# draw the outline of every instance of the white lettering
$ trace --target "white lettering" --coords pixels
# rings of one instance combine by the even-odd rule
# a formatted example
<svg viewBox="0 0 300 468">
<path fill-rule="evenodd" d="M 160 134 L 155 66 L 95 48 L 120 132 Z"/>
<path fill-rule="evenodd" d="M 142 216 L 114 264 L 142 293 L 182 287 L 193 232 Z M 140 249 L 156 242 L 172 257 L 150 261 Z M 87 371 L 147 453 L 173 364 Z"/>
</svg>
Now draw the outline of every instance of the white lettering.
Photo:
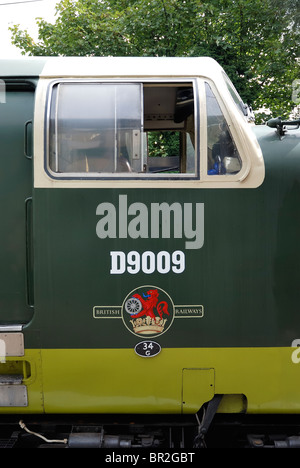
<svg viewBox="0 0 300 468">
<path fill-rule="evenodd" d="M 135 274 L 139 272 L 140 270 L 140 255 L 138 252 L 134 251 L 130 251 L 127 256 L 127 262 L 129 266 L 128 265 L 127 271 L 132 274 Z"/>
<path fill-rule="evenodd" d="M 158 252 L 157 257 L 157 271 L 162 274 L 168 273 L 170 270 L 170 255 L 169 253 L 165 251 L 160 251 L 162 252 Z"/>
<path fill-rule="evenodd" d="M 172 271 L 175 273 L 182 273 L 185 269 L 185 255 L 182 251 L 176 250 L 178 251 L 173 252 L 172 257 L 172 264 L 173 262 Z"/>
<path fill-rule="evenodd" d="M 300 356 L 299 358 L 300 350 L 300 339 L 294 339 L 291 345 L 293 347 L 298 347 L 293 351 L 292 356 L 292 362 L 296 364 L 298 364 L 300 361 Z"/>
<path fill-rule="evenodd" d="M 119 238 L 127 238 L 127 196 L 125 195 L 120 195 L 119 198 Z"/>
<path fill-rule="evenodd" d="M 178 463 L 188 463 L 193 462 L 193 456 L 196 454 L 193 452 L 176 452 L 172 453 L 168 452 L 150 452 L 149 455 L 149 462 L 152 463 L 160 463 L 158 462 L 167 463 L 171 463 L 169 462 Z"/>
<path fill-rule="evenodd" d="M 97 206 L 96 213 L 101 217 L 96 226 L 96 234 L 100 239 L 111 238 L 117 238 L 117 232 L 120 239 L 125 239 L 129 237 L 133 239 L 141 238 L 166 239 L 185 239 L 185 249 L 200 249 L 204 243 L 204 203 L 184 203 L 183 206 L 178 201 L 170 205 L 166 202 L 160 203 L 151 203 L 149 210 L 146 204 L 139 202 L 132 203 L 128 206 L 127 199 L 127 195 L 119 195 L 119 203 L 117 209 L 112 203 L 106 202 L 101 203 Z"/>
<path fill-rule="evenodd" d="M 184 211 L 185 215 L 184 220 L 184 233 L 186 238 L 195 240 L 191 242 L 186 242 L 185 246 L 188 249 L 199 249 L 203 246 L 204 242 L 204 203 L 196 203 L 196 213 L 195 226 L 195 230 L 193 229 L 192 214 L 192 203 L 184 203 Z"/>
<path fill-rule="evenodd" d="M 150 274 L 154 272 L 155 270 L 155 255 L 154 253 L 150 251 L 147 251 L 142 254 L 142 271 L 147 274 Z"/>
<path fill-rule="evenodd" d="M 96 228 L 96 233 L 99 238 L 103 239 L 107 237 L 112 238 L 116 238 L 116 211 L 114 206 L 110 203 L 102 203 L 98 205 L 96 212 L 97 215 L 104 215 L 98 222 Z"/>
<path fill-rule="evenodd" d="M 148 238 L 148 211 L 146 206 L 142 203 L 137 203 L 130 204 L 128 211 L 128 215 L 136 215 L 136 217 L 132 219 L 129 223 L 128 228 L 128 233 L 130 237 L 134 239 L 139 237 L 144 238 Z"/>
<path fill-rule="evenodd" d="M 125 272 L 126 266 L 126 260 L 125 253 L 120 251 L 113 251 L 115 252 L 110 252 L 111 258 L 111 266 L 110 273 L 113 274 L 122 274 Z"/>
<path fill-rule="evenodd" d="M 107 463 L 129 463 L 135 466 L 138 462 L 139 458 L 140 455 L 136 455 L 126 454 L 125 455 L 115 454 L 115 452 L 111 453 L 113 454 L 106 455 L 104 461 Z"/>
<path fill-rule="evenodd" d="M 174 203 L 170 206 L 165 202 L 160 204 L 156 203 L 151 203 L 151 238 L 160 238 L 160 219 L 161 221 L 161 232 L 162 238 L 171 238 L 171 212 L 173 213 L 174 221 L 174 238 L 182 238 L 182 206 L 178 203 Z"/>
<path fill-rule="evenodd" d="M 156 271 L 162 274 L 168 274 L 171 270 L 177 274 L 182 273 L 185 269 L 185 254 L 181 251 L 178 250 L 173 252 L 171 256 L 169 252 L 161 251 L 156 254 L 151 251 L 146 251 L 141 254 L 136 251 L 131 251 L 126 254 L 120 251 L 111 251 L 110 254 L 111 259 L 110 274 L 122 274 L 126 272 L 132 274 L 136 274 L 141 271 L 146 274 L 151 274 Z"/>
</svg>

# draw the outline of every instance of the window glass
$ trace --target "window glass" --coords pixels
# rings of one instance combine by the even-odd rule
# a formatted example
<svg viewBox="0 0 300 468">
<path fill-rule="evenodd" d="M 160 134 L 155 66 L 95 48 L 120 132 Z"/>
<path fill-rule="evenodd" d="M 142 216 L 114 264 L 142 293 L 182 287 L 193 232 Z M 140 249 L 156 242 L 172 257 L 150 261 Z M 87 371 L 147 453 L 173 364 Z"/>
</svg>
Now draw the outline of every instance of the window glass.
<svg viewBox="0 0 300 468">
<path fill-rule="evenodd" d="M 49 144 L 49 166 L 51 171 L 57 174 L 65 174 L 70 176 L 82 173 L 106 177 L 117 173 L 122 177 L 129 173 L 141 176 L 173 177 L 179 174 L 195 174 L 196 167 L 195 148 L 195 125 L 193 84 L 179 83 L 59 83 L 53 87 L 50 109 Z"/>
<path fill-rule="evenodd" d="M 240 112 L 244 115 L 245 115 L 245 107 L 243 102 L 241 98 L 238 94 L 236 90 L 228 77 L 225 74 L 225 82 L 232 98 L 236 105 L 236 106 Z"/>
<path fill-rule="evenodd" d="M 208 83 L 205 83 L 206 89 L 207 122 L 208 162 L 207 160 L 208 171 L 208 175 L 230 175 L 235 174 L 241 170 L 242 162 L 226 121 L 221 109 Z"/>
<path fill-rule="evenodd" d="M 97 172 L 130 172 L 133 159 L 138 160 L 141 167 L 140 137 L 141 131 L 140 85 L 82 84 L 58 84 L 54 93 L 51 107 L 50 128 L 50 166 L 51 170 L 58 173 Z"/>
</svg>

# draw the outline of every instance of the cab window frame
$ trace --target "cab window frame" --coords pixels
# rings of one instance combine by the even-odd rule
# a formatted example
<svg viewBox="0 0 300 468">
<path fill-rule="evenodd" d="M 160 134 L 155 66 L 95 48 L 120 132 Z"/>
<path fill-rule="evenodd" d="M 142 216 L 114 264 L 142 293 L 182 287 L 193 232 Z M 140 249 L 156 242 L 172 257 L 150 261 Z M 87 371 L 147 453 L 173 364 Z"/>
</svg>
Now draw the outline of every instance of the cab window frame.
<svg viewBox="0 0 300 468">
<path fill-rule="evenodd" d="M 200 180 L 205 183 L 211 182 L 211 187 L 217 186 L 221 187 L 227 183 L 237 184 L 246 178 L 250 169 L 250 165 L 241 141 L 241 136 L 236 119 L 237 115 L 236 111 L 232 113 L 232 109 L 228 107 L 229 102 L 226 98 L 229 93 L 232 105 L 236 110 L 236 104 L 233 100 L 227 85 L 223 79 L 219 86 L 217 87 L 214 81 L 204 76 L 201 80 L 201 93 L 203 101 L 201 112 L 201 125 L 202 129 L 201 134 L 201 148 L 200 152 L 201 168 Z M 241 164 L 240 170 L 233 174 L 208 174 L 208 140 L 207 103 L 206 84 L 209 86 L 214 96 L 227 124 L 231 136 L 240 158 Z M 238 115 L 244 120 L 241 109 L 239 109 Z M 224 96 L 220 93 L 224 90 Z"/>
<path fill-rule="evenodd" d="M 134 79 L 57 79 L 52 81 L 48 86 L 47 95 L 45 117 L 45 171 L 51 179 L 60 180 L 98 180 L 102 181 L 117 180 L 121 181 L 138 180 L 175 180 L 180 181 L 199 180 L 200 172 L 200 149 L 199 141 L 200 137 L 199 126 L 200 115 L 199 108 L 199 102 L 198 79 L 193 77 L 185 78 L 156 78 L 146 79 L 142 78 Z M 50 165 L 50 113 L 56 87 L 62 84 L 74 84 L 72 83 L 84 85 L 89 84 L 135 85 L 140 84 L 143 95 L 144 88 L 155 86 L 167 87 L 167 86 L 175 88 L 176 84 L 183 87 L 184 85 L 191 86 L 193 90 L 194 110 L 193 108 L 194 124 L 194 171 L 190 173 L 166 173 L 134 172 L 130 173 L 124 172 L 116 172 L 112 173 L 108 172 L 55 172 Z M 141 113 L 142 121 L 144 118 L 144 110 L 142 107 Z M 143 96 L 140 101 L 143 103 Z"/>
</svg>

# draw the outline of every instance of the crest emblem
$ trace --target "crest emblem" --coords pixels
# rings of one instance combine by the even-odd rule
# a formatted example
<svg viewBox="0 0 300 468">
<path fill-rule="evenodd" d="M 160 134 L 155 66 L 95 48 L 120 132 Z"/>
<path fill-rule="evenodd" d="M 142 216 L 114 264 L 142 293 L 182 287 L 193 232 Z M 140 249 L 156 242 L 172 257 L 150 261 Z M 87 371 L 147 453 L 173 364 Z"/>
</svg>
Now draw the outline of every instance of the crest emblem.
<svg viewBox="0 0 300 468">
<path fill-rule="evenodd" d="M 136 352 L 138 355 L 146 357 L 153 356 L 160 352 L 159 346 L 156 342 L 152 341 L 152 337 L 157 337 L 169 330 L 174 320 L 189 319 L 198 319 L 204 317 L 204 309 L 203 305 L 175 305 L 167 292 L 157 286 L 151 285 L 139 286 L 133 290 L 126 296 L 121 305 L 102 305 L 93 307 L 93 317 L 97 319 L 105 319 L 118 320 L 122 319 L 126 329 L 136 336 L 143 337 L 143 341 L 137 345 Z"/>
<path fill-rule="evenodd" d="M 165 332 L 172 324 L 174 317 L 174 306 L 173 302 L 168 294 L 160 288 L 152 286 L 145 286 L 137 288 L 127 295 L 123 303 L 122 310 L 122 315 L 125 326 L 134 334 L 140 336 L 145 336 L 150 337 L 157 336 Z"/>
</svg>

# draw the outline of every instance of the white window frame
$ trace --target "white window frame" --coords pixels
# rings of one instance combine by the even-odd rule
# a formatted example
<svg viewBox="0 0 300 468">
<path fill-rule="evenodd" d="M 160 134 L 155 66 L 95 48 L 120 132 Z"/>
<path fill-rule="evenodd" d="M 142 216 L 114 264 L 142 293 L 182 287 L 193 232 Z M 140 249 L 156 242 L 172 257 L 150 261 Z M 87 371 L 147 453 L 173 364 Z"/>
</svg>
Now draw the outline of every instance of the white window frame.
<svg viewBox="0 0 300 468">
<path fill-rule="evenodd" d="M 45 171 L 51 179 L 58 180 L 84 180 L 115 181 L 119 180 L 123 181 L 144 180 L 146 181 L 151 180 L 164 181 L 168 180 L 172 181 L 179 180 L 199 180 L 200 171 L 199 168 L 199 137 L 198 130 L 199 126 L 198 91 L 198 80 L 190 77 L 182 79 L 173 78 L 141 79 L 132 79 L 128 80 L 120 79 L 100 80 L 72 79 L 56 80 L 50 83 L 48 91 L 48 96 L 46 105 L 45 122 L 46 139 L 45 156 Z M 79 172 L 73 173 L 64 172 L 60 173 L 54 172 L 50 167 L 49 156 L 50 126 L 50 113 L 51 101 L 54 87 L 62 84 L 66 84 L 70 83 L 91 84 L 141 84 L 141 92 L 143 95 L 143 84 L 164 85 L 170 84 L 170 86 L 178 84 L 192 84 L 194 96 L 194 117 L 195 121 L 194 125 L 195 133 L 195 169 L 194 173 L 165 174 L 166 173 L 129 173 L 123 172 L 111 173 Z M 143 118 L 143 109 L 140 110 Z"/>
<path fill-rule="evenodd" d="M 85 77 L 81 79 L 77 78 L 61 78 L 57 75 L 46 74 L 39 79 L 36 91 L 34 123 L 34 188 L 74 188 L 157 189 L 200 189 L 233 188 L 237 189 L 246 188 L 257 188 L 264 182 L 265 170 L 262 152 L 255 135 L 246 119 L 238 109 L 229 91 L 222 72 L 213 78 L 205 76 L 197 76 L 189 74 L 183 78 L 175 76 L 170 77 L 166 74 L 161 78 L 147 78 L 143 76 L 117 79 L 114 77 L 106 79 Z M 81 179 L 61 178 L 55 178 L 49 174 L 48 165 L 48 153 L 49 143 L 48 138 L 49 100 L 51 88 L 55 82 L 74 81 L 87 82 L 109 82 L 172 83 L 181 82 L 194 84 L 195 101 L 195 117 L 198 123 L 195 150 L 197 166 L 197 175 L 190 179 L 188 174 L 179 174 L 180 178 L 154 178 L 150 177 L 126 178 L 104 178 L 100 179 L 88 178 Z M 242 169 L 238 174 L 230 175 L 207 175 L 207 133 L 205 87 L 205 81 L 210 85 L 229 125 L 243 164 Z"/>
</svg>

